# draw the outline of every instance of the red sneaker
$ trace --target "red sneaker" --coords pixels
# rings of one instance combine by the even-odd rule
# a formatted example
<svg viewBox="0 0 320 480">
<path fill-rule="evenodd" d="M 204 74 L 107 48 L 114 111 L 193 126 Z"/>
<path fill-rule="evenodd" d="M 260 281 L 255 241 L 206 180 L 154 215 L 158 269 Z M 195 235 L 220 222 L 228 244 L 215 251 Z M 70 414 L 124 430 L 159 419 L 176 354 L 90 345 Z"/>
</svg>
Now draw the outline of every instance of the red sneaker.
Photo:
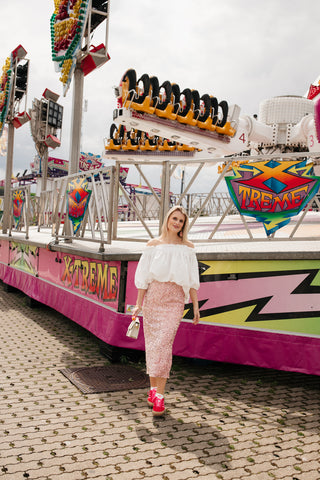
<svg viewBox="0 0 320 480">
<path fill-rule="evenodd" d="M 159 398 L 156 394 L 154 398 L 153 409 L 153 415 L 156 416 L 162 416 L 165 412 L 164 398 L 163 397 Z"/>
<path fill-rule="evenodd" d="M 154 402 L 154 399 L 157 391 L 156 388 L 151 388 L 153 389 L 150 389 L 148 397 L 147 402 L 149 406 L 153 406 Z"/>
</svg>

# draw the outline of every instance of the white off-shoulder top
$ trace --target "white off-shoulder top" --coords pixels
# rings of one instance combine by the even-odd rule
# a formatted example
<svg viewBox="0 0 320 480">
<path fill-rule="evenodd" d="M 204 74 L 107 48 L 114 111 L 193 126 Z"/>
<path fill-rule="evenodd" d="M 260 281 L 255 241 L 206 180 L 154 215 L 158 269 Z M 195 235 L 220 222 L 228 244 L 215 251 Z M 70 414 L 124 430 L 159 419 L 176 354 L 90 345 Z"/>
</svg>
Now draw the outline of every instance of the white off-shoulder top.
<svg viewBox="0 0 320 480">
<path fill-rule="evenodd" d="M 140 258 L 135 275 L 135 286 L 139 289 L 148 289 L 148 284 L 155 280 L 161 282 L 173 282 L 179 285 L 183 288 L 185 295 L 185 301 L 188 302 L 189 298 L 189 291 L 191 287 L 198 290 L 200 285 L 199 278 L 198 264 L 194 248 L 185 245 L 167 244 L 158 244 L 158 245 L 146 247 Z"/>
</svg>

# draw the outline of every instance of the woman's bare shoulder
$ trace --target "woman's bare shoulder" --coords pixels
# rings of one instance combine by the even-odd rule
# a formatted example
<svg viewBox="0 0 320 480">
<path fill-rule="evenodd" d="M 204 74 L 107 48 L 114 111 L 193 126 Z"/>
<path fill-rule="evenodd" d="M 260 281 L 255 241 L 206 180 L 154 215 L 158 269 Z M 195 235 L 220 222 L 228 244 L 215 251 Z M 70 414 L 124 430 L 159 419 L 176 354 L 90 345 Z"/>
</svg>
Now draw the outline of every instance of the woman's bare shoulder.
<svg viewBox="0 0 320 480">
<path fill-rule="evenodd" d="M 191 248 L 194 248 L 194 245 L 191 241 L 187 240 L 185 240 L 187 241 L 183 244 Z"/>
<path fill-rule="evenodd" d="M 158 245 L 162 243 L 160 239 L 158 238 L 154 238 L 150 240 L 149 240 L 146 245 L 147 246 L 154 246 Z"/>
</svg>

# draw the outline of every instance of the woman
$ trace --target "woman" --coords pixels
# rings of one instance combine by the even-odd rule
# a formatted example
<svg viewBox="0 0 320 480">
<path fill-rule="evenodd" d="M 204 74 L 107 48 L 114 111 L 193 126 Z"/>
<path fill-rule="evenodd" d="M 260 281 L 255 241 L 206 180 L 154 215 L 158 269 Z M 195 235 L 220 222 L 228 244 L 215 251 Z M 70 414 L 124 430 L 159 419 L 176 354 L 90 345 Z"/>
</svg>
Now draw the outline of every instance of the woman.
<svg viewBox="0 0 320 480">
<path fill-rule="evenodd" d="M 149 241 L 145 250 L 140 259 L 135 276 L 135 284 L 138 290 L 136 305 L 132 313 L 137 316 L 142 309 L 143 313 L 147 372 L 150 378 L 150 390 L 148 398 L 148 404 L 153 407 L 153 414 L 157 416 L 165 413 L 164 398 L 165 385 L 169 376 L 172 363 L 172 345 L 184 311 L 184 306 L 191 298 L 194 314 L 193 323 L 198 324 L 200 318 L 197 291 L 199 287 L 199 277 L 198 266 L 193 244 L 187 238 L 189 220 L 186 212 L 182 206 L 174 206 L 167 214 L 163 224 L 160 237 Z"/>
</svg>

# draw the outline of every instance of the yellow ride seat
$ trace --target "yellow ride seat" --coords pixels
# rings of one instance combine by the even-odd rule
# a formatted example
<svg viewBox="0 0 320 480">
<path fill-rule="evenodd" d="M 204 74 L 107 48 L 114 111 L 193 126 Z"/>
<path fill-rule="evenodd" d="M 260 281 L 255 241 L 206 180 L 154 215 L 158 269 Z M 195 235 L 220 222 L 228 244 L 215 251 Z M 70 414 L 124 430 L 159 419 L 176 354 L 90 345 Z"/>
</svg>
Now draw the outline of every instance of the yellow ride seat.
<svg viewBox="0 0 320 480">
<path fill-rule="evenodd" d="M 138 87 L 140 81 L 144 81 L 144 89 L 148 89 L 148 95 L 145 96 L 144 100 L 140 103 L 134 102 L 135 104 L 134 108 L 138 111 L 141 111 L 146 113 L 151 114 L 155 113 L 156 106 L 159 100 L 159 83 L 158 78 L 154 76 L 147 79 L 145 74 L 138 80 L 137 87 Z"/>
<path fill-rule="evenodd" d="M 138 111 L 150 114 L 153 114 L 155 110 L 155 107 L 152 106 L 152 99 L 148 96 L 147 95 L 142 103 L 132 102 L 130 106 L 130 108 L 132 108 Z"/>
<path fill-rule="evenodd" d="M 194 112 L 191 108 L 185 116 L 177 115 L 177 120 L 181 123 L 190 125 L 195 126 L 197 125 L 197 121 L 194 117 Z"/>
<path fill-rule="evenodd" d="M 227 123 L 223 126 L 225 127 L 216 127 L 216 131 L 220 134 L 223 134 L 228 136 L 233 137 L 236 131 L 233 127 L 232 128 L 230 122 L 225 122 Z"/>
<path fill-rule="evenodd" d="M 215 129 L 217 133 L 232 136 L 231 133 L 234 135 L 234 131 L 231 127 L 230 122 L 227 126 L 228 112 L 229 109 L 227 101 L 223 100 L 219 103 L 215 97 L 212 97 L 212 105 L 213 111 L 211 115 L 213 119 L 213 124 L 215 124 Z M 222 112 L 222 118 L 219 118 L 219 108 Z"/>
<path fill-rule="evenodd" d="M 157 149 L 157 145 L 151 145 L 149 139 L 145 139 L 147 140 L 143 143 L 145 144 L 140 144 L 140 150 L 143 151 L 153 151 Z"/>
<path fill-rule="evenodd" d="M 115 144 L 113 139 L 109 139 L 107 145 L 105 146 L 105 150 L 120 150 L 121 148 L 121 144 L 115 145 L 117 144 Z"/>
<path fill-rule="evenodd" d="M 177 150 L 180 151 L 194 151 L 195 149 L 195 147 L 192 147 L 185 144 L 177 144 Z"/>
<path fill-rule="evenodd" d="M 122 150 L 127 151 L 134 151 L 138 150 L 139 146 L 139 144 L 132 144 L 132 140 L 130 139 L 129 139 L 124 143 L 122 145 Z"/>
<path fill-rule="evenodd" d="M 122 105 L 126 108 L 130 108 L 130 104 L 136 92 L 136 73 L 134 69 L 130 69 L 126 71 L 121 80 L 120 85 L 122 89 Z"/>
<path fill-rule="evenodd" d="M 199 115 L 200 104 L 200 100 L 199 91 L 195 90 L 186 89 L 180 94 L 184 96 L 186 104 L 185 107 L 186 111 L 183 115 L 178 112 L 177 119 L 180 123 L 187 124 L 193 126 L 197 126 L 197 118 Z M 182 108 L 182 103 L 181 106 Z"/>
<path fill-rule="evenodd" d="M 136 84 L 136 89 L 128 107 L 144 113 L 153 114 L 155 110 L 156 98 L 159 92 L 158 78 L 154 77 L 149 78 L 148 74 L 143 74 L 138 80 Z M 144 84 L 142 88 L 140 87 L 140 83 Z"/>
<path fill-rule="evenodd" d="M 212 128 L 211 107 L 211 99 L 209 95 L 205 94 L 201 96 L 199 104 L 199 114 L 197 118 L 197 124 L 196 124 L 199 128 L 209 130 Z"/>
<path fill-rule="evenodd" d="M 163 110 L 157 109 L 156 107 L 155 112 L 155 114 L 160 117 L 165 118 L 172 120 L 174 120 L 177 118 L 177 114 L 175 113 L 174 112 L 174 105 L 170 103 L 168 103 L 167 107 Z"/>
<path fill-rule="evenodd" d="M 156 115 L 162 118 L 166 118 L 171 120 L 175 120 L 177 115 L 176 113 L 178 106 L 175 100 L 175 95 L 173 94 L 173 90 L 175 84 L 172 85 L 169 81 L 165 81 L 159 88 L 159 100 L 156 107 L 155 112 Z M 161 93 L 161 89 L 165 90 Z"/>
<path fill-rule="evenodd" d="M 174 151 L 176 148 L 176 144 L 172 145 L 169 145 L 168 141 L 166 138 L 161 145 L 160 143 L 158 146 L 158 150 L 161 151 Z"/>
<path fill-rule="evenodd" d="M 212 131 L 216 130 L 214 125 L 212 125 L 212 118 L 209 116 L 205 121 L 201 121 L 197 120 L 197 124 L 196 124 L 200 129 L 204 129 Z"/>
</svg>

